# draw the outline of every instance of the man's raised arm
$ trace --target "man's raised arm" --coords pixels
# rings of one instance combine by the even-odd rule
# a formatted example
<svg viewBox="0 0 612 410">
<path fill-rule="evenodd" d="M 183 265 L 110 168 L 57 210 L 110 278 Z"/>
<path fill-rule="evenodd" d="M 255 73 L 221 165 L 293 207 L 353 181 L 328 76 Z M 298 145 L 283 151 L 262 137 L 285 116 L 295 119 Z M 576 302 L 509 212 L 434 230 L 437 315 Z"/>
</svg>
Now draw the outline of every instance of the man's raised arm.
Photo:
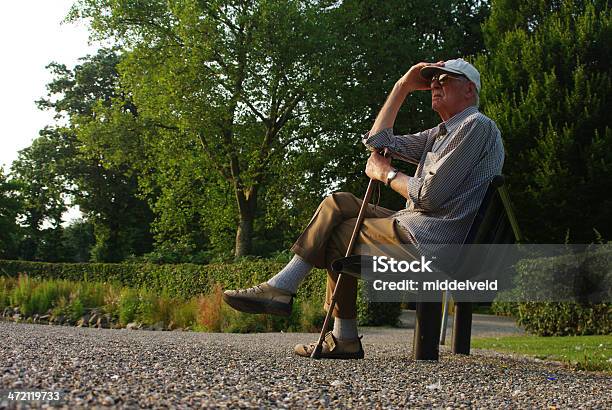
<svg viewBox="0 0 612 410">
<path fill-rule="evenodd" d="M 410 158 L 410 162 L 417 163 L 423 150 L 427 134 L 423 132 L 411 137 L 410 142 L 398 143 L 398 138 L 393 136 L 392 128 L 400 108 L 408 94 L 417 90 L 431 90 L 431 83 L 420 75 L 420 70 L 424 67 L 432 64 L 422 62 L 413 66 L 397 81 L 377 117 L 372 128 L 366 135 L 363 142 L 373 151 L 366 165 L 366 174 L 370 177 L 389 185 L 394 190 L 404 197 L 409 199 L 408 182 L 411 177 L 400 172 L 396 173 L 394 179 L 390 182 L 388 178 L 393 168 L 390 164 L 390 158 L 385 158 L 376 152 L 379 149 L 387 147 L 396 152 L 403 153 L 404 160 Z M 439 62 L 434 65 L 443 66 L 444 62 Z"/>
<path fill-rule="evenodd" d="M 379 132 L 387 128 L 392 128 L 400 108 L 408 94 L 417 90 L 430 90 L 430 82 L 420 75 L 420 69 L 432 63 L 421 62 L 411 67 L 406 74 L 399 79 L 395 84 L 391 92 L 378 115 L 369 133 L 370 136 L 374 135 Z M 443 66 L 444 62 L 439 62 L 435 65 Z"/>
</svg>

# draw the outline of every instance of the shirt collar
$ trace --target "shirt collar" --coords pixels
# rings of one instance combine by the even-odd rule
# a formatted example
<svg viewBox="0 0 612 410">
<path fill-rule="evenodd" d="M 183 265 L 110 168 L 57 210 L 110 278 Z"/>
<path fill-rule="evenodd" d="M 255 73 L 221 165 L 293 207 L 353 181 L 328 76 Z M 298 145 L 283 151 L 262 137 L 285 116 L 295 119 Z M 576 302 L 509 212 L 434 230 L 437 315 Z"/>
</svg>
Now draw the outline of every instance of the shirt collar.
<svg viewBox="0 0 612 410">
<path fill-rule="evenodd" d="M 469 106 L 461 112 L 456 114 L 445 122 L 440 123 L 438 127 L 444 126 L 447 131 L 447 134 L 451 133 L 470 115 L 478 112 L 478 108 L 475 106 Z"/>
</svg>

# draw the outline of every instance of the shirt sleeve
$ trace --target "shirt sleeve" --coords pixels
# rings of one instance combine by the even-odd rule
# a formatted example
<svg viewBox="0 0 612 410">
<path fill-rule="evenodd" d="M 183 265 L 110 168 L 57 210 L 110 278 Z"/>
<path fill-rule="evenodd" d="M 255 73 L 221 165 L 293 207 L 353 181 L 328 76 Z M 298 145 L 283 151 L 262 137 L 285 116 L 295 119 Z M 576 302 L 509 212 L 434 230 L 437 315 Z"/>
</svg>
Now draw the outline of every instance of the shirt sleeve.
<svg viewBox="0 0 612 410">
<path fill-rule="evenodd" d="M 408 209 L 421 212 L 431 212 L 442 208 L 469 174 L 482 159 L 486 153 L 486 146 L 490 141 L 493 134 L 493 122 L 476 119 L 463 125 L 458 131 L 458 137 L 464 136 L 460 143 L 443 157 L 437 159 L 422 177 L 411 177 L 408 182 Z"/>
<path fill-rule="evenodd" d="M 423 154 L 430 130 L 423 131 L 416 134 L 394 135 L 392 128 L 386 128 L 372 135 L 368 131 L 362 138 L 362 142 L 371 150 L 380 150 L 384 148 L 389 148 L 393 153 L 395 157 L 414 164 L 418 164 Z"/>
</svg>

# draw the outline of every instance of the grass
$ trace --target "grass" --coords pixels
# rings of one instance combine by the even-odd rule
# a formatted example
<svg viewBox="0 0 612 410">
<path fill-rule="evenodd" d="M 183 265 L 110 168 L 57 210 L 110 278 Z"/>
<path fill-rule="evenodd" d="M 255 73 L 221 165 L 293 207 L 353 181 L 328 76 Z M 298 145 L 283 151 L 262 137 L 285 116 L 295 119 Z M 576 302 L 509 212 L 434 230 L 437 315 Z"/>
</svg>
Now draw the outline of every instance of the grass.
<svg viewBox="0 0 612 410">
<path fill-rule="evenodd" d="M 93 310 L 106 315 L 113 326 L 125 327 L 131 322 L 155 328 L 173 329 L 177 328 L 211 332 L 227 332 L 242 333 L 280 331 L 317 331 L 322 324 L 324 315 L 319 303 L 296 300 L 291 317 L 281 318 L 270 315 L 251 315 L 235 311 L 222 301 L 222 288 L 218 285 L 208 294 L 204 294 L 187 300 L 171 296 L 167 291 L 156 293 L 146 289 L 136 289 L 109 283 L 87 282 L 77 282 L 32 278 L 22 274 L 17 278 L 0 277 L 0 314 L 6 305 L 18 309 L 23 321 L 36 315 L 50 314 L 52 318 L 74 324 L 82 318 L 87 321 L 87 314 Z"/>
<path fill-rule="evenodd" d="M 529 355 L 544 360 L 551 360 L 563 362 L 575 369 L 612 372 L 612 336 L 557 336 L 553 337 L 529 336 L 510 336 L 497 338 L 477 338 L 472 341 L 473 348 L 485 349 Z"/>
</svg>

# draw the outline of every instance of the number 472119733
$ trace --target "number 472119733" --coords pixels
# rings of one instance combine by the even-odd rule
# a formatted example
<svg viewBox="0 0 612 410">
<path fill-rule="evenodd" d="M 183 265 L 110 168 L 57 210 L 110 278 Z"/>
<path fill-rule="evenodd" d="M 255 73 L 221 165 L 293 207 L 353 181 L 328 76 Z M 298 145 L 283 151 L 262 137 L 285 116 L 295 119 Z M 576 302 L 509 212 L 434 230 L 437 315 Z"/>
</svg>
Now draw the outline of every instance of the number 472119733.
<svg viewBox="0 0 612 410">
<path fill-rule="evenodd" d="M 8 391 L 7 398 L 12 401 L 56 401 L 60 399 L 60 395 L 58 391 Z"/>
</svg>

